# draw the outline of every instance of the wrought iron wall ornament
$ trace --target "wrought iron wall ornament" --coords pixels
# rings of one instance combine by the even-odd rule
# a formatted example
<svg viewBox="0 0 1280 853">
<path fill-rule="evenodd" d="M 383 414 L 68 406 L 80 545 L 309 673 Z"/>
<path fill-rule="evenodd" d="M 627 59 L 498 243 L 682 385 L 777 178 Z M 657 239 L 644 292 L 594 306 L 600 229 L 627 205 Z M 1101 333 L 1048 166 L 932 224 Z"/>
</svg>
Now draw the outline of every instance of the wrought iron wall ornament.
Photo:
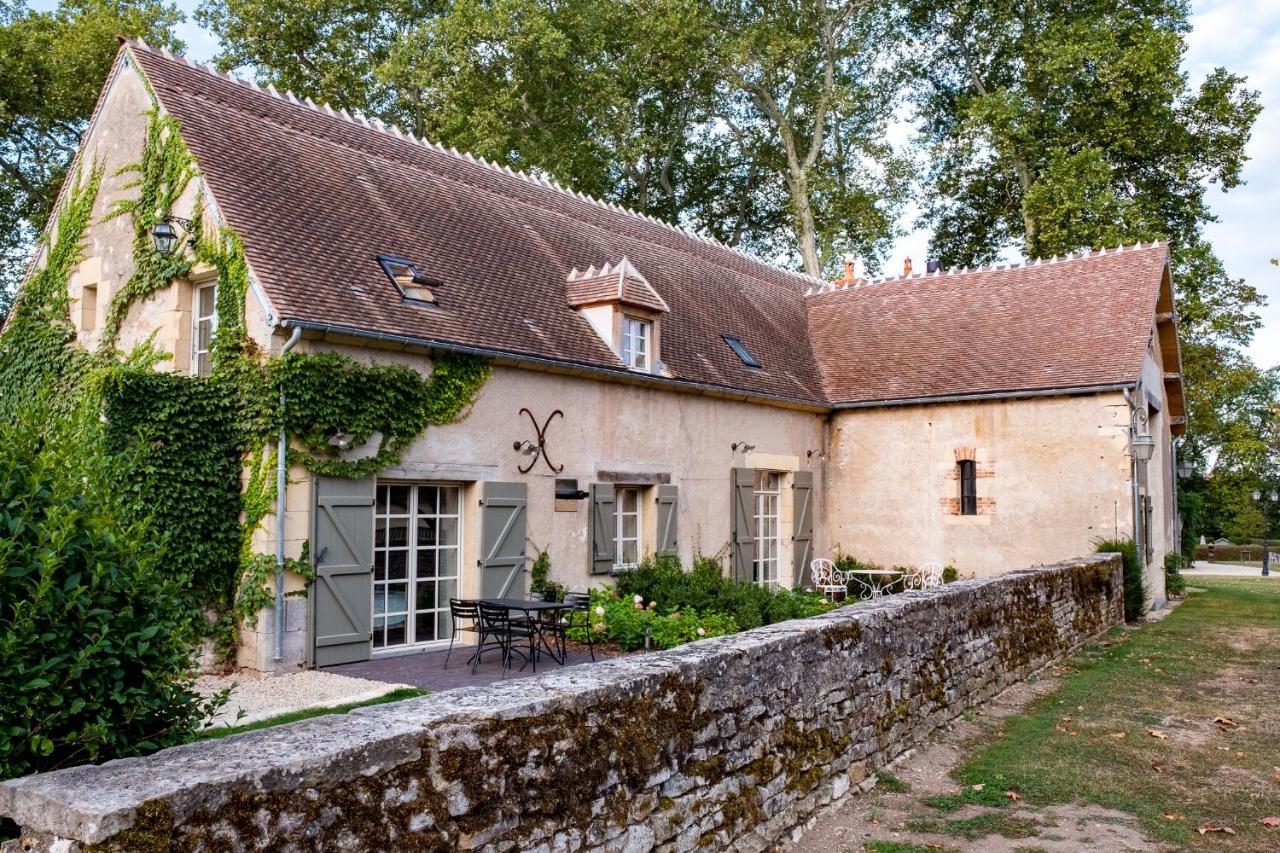
<svg viewBox="0 0 1280 853">
<path fill-rule="evenodd" d="M 528 464 L 519 468 L 520 473 L 524 474 L 529 472 L 536 464 L 539 458 L 543 459 L 552 473 L 560 473 L 564 470 L 564 465 L 556 466 L 550 459 L 545 445 L 547 428 L 553 419 L 558 416 L 563 417 L 563 412 L 558 409 L 554 410 L 540 427 L 532 412 L 527 408 L 521 408 L 520 413 L 528 416 L 536 432 L 536 443 L 525 440 L 518 440 L 513 443 L 513 449 L 524 454 L 532 457 Z"/>
</svg>

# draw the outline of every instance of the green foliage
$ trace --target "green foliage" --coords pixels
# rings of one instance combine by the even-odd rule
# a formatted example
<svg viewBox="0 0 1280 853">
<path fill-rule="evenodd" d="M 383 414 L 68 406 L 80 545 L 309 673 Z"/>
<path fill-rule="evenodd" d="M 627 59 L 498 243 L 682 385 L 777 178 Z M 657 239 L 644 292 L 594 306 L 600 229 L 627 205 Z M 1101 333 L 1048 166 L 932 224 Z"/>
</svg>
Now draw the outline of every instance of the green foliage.
<svg viewBox="0 0 1280 853">
<path fill-rule="evenodd" d="M 691 607 L 664 609 L 660 611 L 656 603 L 649 605 L 635 602 L 633 598 L 620 598 L 616 592 L 596 590 L 592 594 L 592 609 L 590 617 L 595 638 L 615 643 L 623 650 L 645 649 L 647 636 L 652 647 L 667 649 L 703 638 L 731 634 L 738 631 L 739 627 L 730 616 L 712 612 L 701 612 Z M 569 629 L 568 637 L 581 642 L 586 640 L 586 627 Z"/>
<path fill-rule="evenodd" d="M 949 564 L 943 568 L 943 572 L 942 579 L 944 583 L 953 583 L 959 579 L 959 574 L 958 569 L 953 565 Z"/>
<path fill-rule="evenodd" d="M 129 279 L 113 296 L 104 320 L 99 350 L 110 354 L 114 349 L 122 323 L 131 305 L 145 300 L 189 273 L 192 263 L 186 253 L 177 251 L 168 256 L 155 250 L 151 232 L 156 224 L 170 218 L 174 205 L 195 175 L 194 161 L 180 138 L 177 119 L 159 114 L 158 109 L 150 114 L 142 157 L 140 163 L 124 168 L 121 173 L 136 173 L 138 177 L 123 188 L 138 188 L 137 198 L 117 199 L 110 216 L 130 215 L 134 228 L 133 255 L 135 267 Z M 193 233 L 200 234 L 199 221 L 193 223 Z"/>
<path fill-rule="evenodd" d="M 1190 557 L 1194 552 L 1202 530 L 1204 499 L 1202 495 L 1184 488 L 1179 488 L 1177 495 L 1177 510 L 1182 523 L 1181 533 L 1180 550 L 1182 554 Z"/>
<path fill-rule="evenodd" d="M 549 579 L 549 575 L 552 567 L 549 552 L 545 548 L 540 550 L 530 568 L 530 592 L 538 594 L 544 594 L 553 600 L 562 601 L 567 590 L 564 585 Z"/>
<path fill-rule="evenodd" d="M 146 522 L 130 517 L 118 501 L 118 492 L 136 469 L 138 460 L 102 452 L 95 410 L 86 407 L 73 417 L 55 416 L 47 404 L 24 409 L 17 418 L 0 420 L 0 553 L 0 731 L 0 778 L 139 753 L 183 741 L 219 704 L 202 699 L 193 691 L 193 648 L 196 637 L 184 606 L 184 579 L 169 570 Z"/>
<path fill-rule="evenodd" d="M 398 364 L 364 365 L 337 353 L 289 354 L 271 364 L 272 379 L 286 388 L 285 426 L 290 436 L 308 451 L 300 460 L 312 473 L 351 478 L 367 476 L 396 463 L 401 450 L 432 424 L 448 424 L 462 416 L 491 372 L 487 361 L 473 356 L 445 353 L 434 356 L 432 373 L 426 379 L 414 369 Z M 359 447 L 378 435 L 378 445 L 376 453 L 356 460 L 343 459 L 330 441 L 339 432 L 349 435 L 353 447 Z"/>
<path fill-rule="evenodd" d="M 0 5 L 0 135 L 0 320 L 8 294 L 22 279 L 37 234 L 49 218 L 77 144 L 115 56 L 120 35 L 143 36 L 148 43 L 181 52 L 184 45 L 171 34 L 182 18 L 173 3 L 156 0 L 62 0 L 56 4 L 9 0 Z"/>
<path fill-rule="evenodd" d="M 202 608 L 229 610 L 239 568 L 241 548 L 241 441 L 226 387 L 217 380 L 120 367 L 108 372 L 102 382 L 105 449 L 110 452 L 132 451 L 132 467 L 115 492 L 126 517 L 137 521 L 150 518 L 165 571 L 192 591 L 193 603 L 186 610 L 194 616 Z"/>
<path fill-rule="evenodd" d="M 69 187 L 67 198 L 56 219 L 53 232 L 43 238 L 46 249 L 45 265 L 31 276 L 17 301 L 0 343 L 0 415 L 12 419 L 21 407 L 28 405 L 40 394 L 51 392 L 64 400 L 79 380 L 77 366 L 84 362 L 83 356 L 69 345 L 75 340 L 75 329 L 70 320 L 68 282 L 71 272 L 83 257 L 83 236 L 93 210 L 102 176 L 101 169 L 95 166 L 85 175 L 77 174 Z"/>
<path fill-rule="evenodd" d="M 1168 553 L 1165 557 L 1164 565 L 1167 595 L 1171 597 L 1180 597 L 1185 594 L 1187 583 L 1186 577 L 1180 572 L 1185 563 L 1185 559 L 1180 554 Z"/>
<path fill-rule="evenodd" d="M 1101 539 L 1094 543 L 1097 553 L 1118 553 L 1122 555 L 1123 565 L 1123 590 L 1125 618 L 1130 621 L 1140 618 L 1148 609 L 1150 597 L 1145 580 L 1143 567 L 1139 559 L 1137 547 L 1131 538 L 1121 539 Z"/>
<path fill-rule="evenodd" d="M 720 563 L 713 558 L 699 555 L 690 571 L 684 571 L 679 559 L 673 556 L 647 557 L 637 568 L 619 573 L 617 580 L 618 594 L 625 599 L 638 595 L 646 602 L 654 601 L 659 610 L 665 612 L 674 609 L 723 614 L 732 618 L 739 629 L 747 629 L 824 612 L 832 607 L 819 595 L 798 590 L 774 589 L 725 577 Z"/>
</svg>

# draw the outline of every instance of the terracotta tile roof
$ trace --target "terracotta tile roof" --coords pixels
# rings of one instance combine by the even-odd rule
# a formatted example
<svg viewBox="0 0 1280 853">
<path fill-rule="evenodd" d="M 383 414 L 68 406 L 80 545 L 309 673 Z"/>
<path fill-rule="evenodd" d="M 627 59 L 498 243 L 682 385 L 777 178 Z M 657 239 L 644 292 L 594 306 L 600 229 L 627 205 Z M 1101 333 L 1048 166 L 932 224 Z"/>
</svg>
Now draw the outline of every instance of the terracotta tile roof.
<svg viewBox="0 0 1280 853">
<path fill-rule="evenodd" d="M 176 117 L 221 215 L 242 238 L 251 270 L 281 320 L 331 326 L 357 334 L 386 335 L 628 373 L 571 303 L 569 272 L 627 257 L 649 290 L 624 281 L 624 296 L 640 304 L 664 305 L 661 358 L 671 379 L 816 405 L 1089 386 L 1135 381 L 1140 370 L 1167 250 L 1161 245 L 1018 267 L 896 279 L 805 296 L 822 282 L 780 269 L 673 226 L 422 141 L 400 132 L 248 84 L 132 42 L 125 49 L 145 74 L 164 110 Z M 444 283 L 433 287 L 439 307 L 404 303 L 376 260 L 381 254 L 405 258 L 424 276 Z M 747 367 L 721 336 L 739 336 L 763 366 Z"/>
<path fill-rule="evenodd" d="M 1019 265 L 889 279 L 857 287 L 820 292 L 809 297 L 810 329 L 823 373 L 827 398 L 834 404 L 1085 387 L 1134 382 L 1138 378 L 1155 319 L 1156 306 L 1168 252 L 1164 243 Z"/>
<path fill-rule="evenodd" d="M 809 344 L 804 290 L 815 281 L 774 267 L 674 227 L 411 138 L 371 122 L 367 125 L 215 73 L 132 42 L 126 47 L 148 79 L 164 110 L 175 117 L 223 218 L 243 239 L 248 263 L 280 318 L 466 346 L 626 372 L 618 358 L 567 301 L 567 273 L 627 256 L 671 309 L 663 318 L 661 358 L 671 378 L 824 406 L 821 376 Z M 440 308 L 404 304 L 375 259 L 388 254 L 411 261 L 422 275 L 444 282 L 433 289 Z M 746 368 L 720 335 L 741 335 L 759 356 L 764 369 Z"/>
</svg>

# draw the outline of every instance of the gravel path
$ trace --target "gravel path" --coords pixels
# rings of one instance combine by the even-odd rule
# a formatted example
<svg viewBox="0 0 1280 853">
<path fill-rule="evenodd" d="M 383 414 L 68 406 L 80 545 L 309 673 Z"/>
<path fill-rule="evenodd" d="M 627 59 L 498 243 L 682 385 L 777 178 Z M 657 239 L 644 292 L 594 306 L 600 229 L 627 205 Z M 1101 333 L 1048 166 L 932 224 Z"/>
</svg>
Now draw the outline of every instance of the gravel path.
<svg viewBox="0 0 1280 853">
<path fill-rule="evenodd" d="M 329 707 L 370 700 L 408 685 L 382 682 L 321 671 L 307 670 L 279 676 L 257 676 L 243 672 L 228 676 L 204 675 L 197 680 L 197 690 L 205 696 L 232 687 L 230 700 L 210 723 L 210 727 L 224 725 L 244 725 L 299 710 Z"/>
</svg>

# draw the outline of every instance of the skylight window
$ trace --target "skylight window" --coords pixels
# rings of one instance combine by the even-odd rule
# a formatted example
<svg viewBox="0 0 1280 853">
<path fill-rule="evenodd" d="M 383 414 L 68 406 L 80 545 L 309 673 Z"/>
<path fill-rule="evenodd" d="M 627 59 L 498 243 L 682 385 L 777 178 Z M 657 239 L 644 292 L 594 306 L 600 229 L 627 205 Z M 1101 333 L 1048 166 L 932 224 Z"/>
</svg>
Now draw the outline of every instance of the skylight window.
<svg viewBox="0 0 1280 853">
<path fill-rule="evenodd" d="M 443 282 L 423 276 L 410 261 L 392 256 L 378 256 L 378 262 L 383 270 L 400 292 L 405 301 L 435 305 L 437 301 L 433 288 L 440 286 Z"/>
<path fill-rule="evenodd" d="M 742 361 L 746 365 L 753 368 L 760 368 L 761 364 L 751 352 L 747 348 L 740 338 L 736 336 L 726 335 L 721 336 L 729 346 Z"/>
</svg>

